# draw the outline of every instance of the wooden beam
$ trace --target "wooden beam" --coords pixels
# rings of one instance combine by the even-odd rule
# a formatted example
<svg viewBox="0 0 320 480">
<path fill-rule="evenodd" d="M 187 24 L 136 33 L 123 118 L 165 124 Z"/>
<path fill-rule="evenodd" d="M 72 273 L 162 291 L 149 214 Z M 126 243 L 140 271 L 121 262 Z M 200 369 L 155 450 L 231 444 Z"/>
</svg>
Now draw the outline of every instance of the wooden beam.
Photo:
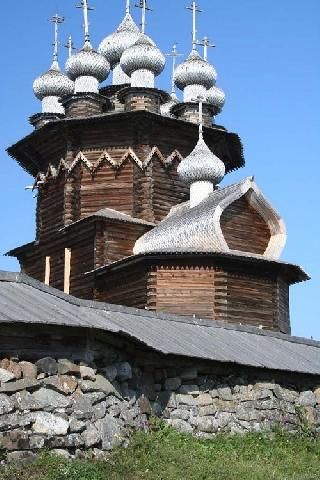
<svg viewBox="0 0 320 480">
<path fill-rule="evenodd" d="M 64 274 L 64 293 L 70 294 L 70 284 L 71 264 L 71 249 L 69 248 L 65 248 L 65 255 Z"/>
<path fill-rule="evenodd" d="M 45 259 L 45 277 L 44 282 L 46 285 L 50 285 L 50 272 L 51 262 L 51 258 L 50 256 L 46 256 Z"/>
</svg>

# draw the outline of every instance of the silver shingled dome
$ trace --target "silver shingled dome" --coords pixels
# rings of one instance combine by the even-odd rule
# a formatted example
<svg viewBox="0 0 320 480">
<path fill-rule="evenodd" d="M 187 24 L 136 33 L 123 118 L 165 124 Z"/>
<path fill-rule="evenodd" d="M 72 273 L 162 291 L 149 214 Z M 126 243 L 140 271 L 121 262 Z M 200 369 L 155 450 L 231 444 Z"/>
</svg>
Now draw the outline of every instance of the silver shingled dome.
<svg viewBox="0 0 320 480">
<path fill-rule="evenodd" d="M 115 32 L 105 38 L 99 45 L 98 52 L 104 56 L 108 61 L 111 65 L 112 68 L 120 62 L 120 58 L 124 51 L 132 45 L 138 40 L 140 33 L 138 26 L 135 23 L 130 13 L 127 13 L 119 26 Z"/>
<path fill-rule="evenodd" d="M 34 81 L 33 86 L 33 90 L 36 97 L 40 100 L 44 98 L 49 96 L 62 97 L 66 95 L 72 94 L 74 89 L 74 83 L 65 74 L 61 72 L 58 62 L 54 61 L 49 70 L 45 73 L 41 75 Z"/>
<path fill-rule="evenodd" d="M 182 63 L 178 65 L 175 71 L 174 80 L 177 87 L 182 90 L 189 85 L 201 85 L 208 89 L 213 86 L 217 77 L 217 73 L 214 67 L 207 62 L 208 61 L 203 60 L 199 54 L 196 50 L 192 50 L 187 60 Z"/>
<path fill-rule="evenodd" d="M 207 93 L 207 101 L 217 109 L 218 113 L 221 112 L 225 104 L 225 100 L 226 98 L 225 94 L 223 90 L 214 85 L 214 86 L 209 89 Z"/>
<path fill-rule="evenodd" d="M 186 183 L 189 184 L 200 181 L 208 181 L 216 185 L 222 180 L 225 174 L 225 164 L 209 149 L 201 135 L 194 149 L 179 165 L 177 170 L 179 178 Z"/>
<path fill-rule="evenodd" d="M 123 71 L 129 76 L 134 72 L 138 70 L 147 70 L 152 72 L 156 76 L 160 74 L 163 70 L 165 65 L 165 58 L 161 51 L 159 50 L 148 36 L 144 34 L 140 34 L 139 38 L 134 44 L 124 51 L 121 57 L 120 64 Z"/>
<path fill-rule="evenodd" d="M 89 42 L 85 42 L 84 47 L 76 54 L 67 59 L 66 66 L 66 72 L 69 77 L 73 80 L 79 77 L 84 76 L 91 76 L 95 78 L 100 82 L 104 81 L 107 77 L 110 71 L 110 67 L 109 63 L 105 58 L 105 57 L 93 50 L 93 48 Z"/>
</svg>

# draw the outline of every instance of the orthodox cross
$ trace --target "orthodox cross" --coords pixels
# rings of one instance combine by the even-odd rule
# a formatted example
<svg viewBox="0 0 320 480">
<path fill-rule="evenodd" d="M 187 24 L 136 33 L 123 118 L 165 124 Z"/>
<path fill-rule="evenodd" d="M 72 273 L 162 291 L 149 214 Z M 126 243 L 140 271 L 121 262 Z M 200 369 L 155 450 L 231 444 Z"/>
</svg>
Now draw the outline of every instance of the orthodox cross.
<svg viewBox="0 0 320 480">
<path fill-rule="evenodd" d="M 174 80 L 174 76 L 176 65 L 177 56 L 178 57 L 184 55 L 179 53 L 178 54 L 176 45 L 174 44 L 171 52 L 166 54 L 165 55 L 169 57 L 172 57 L 172 77 L 171 81 L 172 83 L 172 87 L 171 94 L 173 95 L 176 93 Z"/>
<path fill-rule="evenodd" d="M 84 22 L 84 28 L 85 38 L 85 42 L 90 42 L 89 24 L 88 15 L 88 11 L 90 11 L 94 9 L 88 6 L 88 0 L 81 0 L 81 5 L 76 7 L 76 8 L 80 8 L 83 10 Z"/>
<path fill-rule="evenodd" d="M 129 14 L 130 12 L 130 0 L 126 0 L 126 14 Z"/>
<path fill-rule="evenodd" d="M 147 4 L 147 0 L 140 0 L 139 3 L 140 4 L 135 4 L 135 7 L 140 8 L 141 8 L 142 12 L 142 16 L 141 29 L 142 34 L 146 33 L 145 32 L 146 20 L 146 11 L 151 11 Z"/>
<path fill-rule="evenodd" d="M 53 24 L 54 22 L 54 44 L 53 42 L 54 50 L 53 57 L 54 61 L 58 61 L 58 48 L 59 44 L 58 37 L 58 25 L 64 22 L 64 17 L 60 16 L 57 14 L 50 18 L 50 20 Z"/>
<path fill-rule="evenodd" d="M 200 45 L 204 47 L 204 53 L 203 57 L 206 62 L 208 58 L 208 48 L 210 47 L 214 47 L 217 45 L 210 43 L 209 37 L 204 37 L 202 41 L 197 41 L 197 45 Z"/>
<path fill-rule="evenodd" d="M 192 1 L 192 5 L 190 7 L 186 7 L 187 9 L 192 11 L 193 19 L 192 38 L 192 42 L 193 50 L 197 49 L 196 48 L 197 42 L 196 36 L 197 38 L 196 19 L 196 13 L 199 12 L 199 13 L 203 11 L 201 10 L 200 10 L 196 4 L 196 1 Z"/>
<path fill-rule="evenodd" d="M 200 139 L 203 138 L 203 104 L 206 100 L 207 99 L 203 96 L 200 95 L 195 98 L 191 100 L 199 104 L 199 137 Z"/>
<path fill-rule="evenodd" d="M 68 43 L 63 46 L 68 49 L 68 51 L 69 59 L 72 55 L 72 51 L 75 50 L 74 44 L 72 40 L 72 36 L 70 35 L 68 39 Z"/>
</svg>

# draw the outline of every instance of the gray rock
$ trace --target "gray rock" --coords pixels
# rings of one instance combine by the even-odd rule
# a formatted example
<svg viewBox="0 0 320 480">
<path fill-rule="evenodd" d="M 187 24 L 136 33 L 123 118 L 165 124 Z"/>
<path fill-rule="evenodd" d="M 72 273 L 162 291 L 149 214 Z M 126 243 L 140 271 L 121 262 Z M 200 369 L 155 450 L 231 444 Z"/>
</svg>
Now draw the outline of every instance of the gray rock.
<svg viewBox="0 0 320 480">
<path fill-rule="evenodd" d="M 196 426 L 199 431 L 207 433 L 214 433 L 218 431 L 218 425 L 214 418 L 210 416 L 211 417 L 198 417 L 195 421 Z"/>
<path fill-rule="evenodd" d="M 38 386 L 38 384 L 37 380 L 26 378 L 24 379 L 19 380 L 15 381 L 12 381 L 8 383 L 4 383 L 0 388 L 0 393 L 14 393 L 22 390 L 26 390 L 33 389 Z"/>
<path fill-rule="evenodd" d="M 178 431 L 182 433 L 186 433 L 191 434 L 193 433 L 193 429 L 191 425 L 185 421 L 181 419 L 170 419 L 166 422 Z"/>
<path fill-rule="evenodd" d="M 257 389 L 253 392 L 253 396 L 255 400 L 266 400 L 274 398 L 273 393 L 271 390 L 263 389 Z"/>
<path fill-rule="evenodd" d="M 302 406 L 312 406 L 312 407 L 316 405 L 317 401 L 316 397 L 312 391 L 304 391 L 303 393 L 302 391 L 296 403 Z"/>
<path fill-rule="evenodd" d="M 167 378 L 165 381 L 165 388 L 166 390 L 175 391 L 180 387 L 182 382 L 180 377 L 174 377 L 172 378 Z"/>
<path fill-rule="evenodd" d="M 274 392 L 276 396 L 278 399 L 286 401 L 286 402 L 295 403 L 296 400 L 299 396 L 299 394 L 295 391 L 291 389 L 284 388 L 280 387 L 282 386 L 276 385 L 274 389 Z"/>
<path fill-rule="evenodd" d="M 155 416 L 160 417 L 161 417 L 163 410 L 163 408 L 160 403 L 156 402 L 152 402 L 151 406 L 152 408 L 152 412 Z"/>
<path fill-rule="evenodd" d="M 32 427 L 33 432 L 37 434 L 56 435 L 66 435 L 68 431 L 69 425 L 68 421 L 65 420 L 60 417 L 54 415 L 50 413 L 44 412 L 37 412 L 30 414 L 35 422 Z"/>
<path fill-rule="evenodd" d="M 87 399 L 94 405 L 104 400 L 106 400 L 106 394 L 103 392 L 94 392 L 90 393 L 87 393 L 82 396 Z"/>
<path fill-rule="evenodd" d="M 107 409 L 107 405 L 106 402 L 103 402 L 99 403 L 93 407 L 93 418 L 97 420 L 103 418 L 106 414 Z"/>
<path fill-rule="evenodd" d="M 12 412 L 15 408 L 15 403 L 13 398 L 12 400 L 12 397 L 5 396 L 7 395 L 0 394 L 0 415 L 6 414 Z"/>
<path fill-rule="evenodd" d="M 84 380 L 79 382 L 82 391 L 85 392 L 99 392 L 99 391 L 104 393 L 107 395 L 112 395 L 121 396 L 119 393 L 111 383 L 111 382 L 101 375 L 99 374 L 97 375 L 96 376 L 96 381 Z"/>
<path fill-rule="evenodd" d="M 114 364 L 115 369 L 116 367 L 117 372 L 117 376 L 116 378 L 121 382 L 132 379 L 132 369 L 131 365 L 127 362 L 121 362 Z"/>
<path fill-rule="evenodd" d="M 80 433 L 84 431 L 86 427 L 86 423 L 75 418 L 71 418 L 70 422 L 69 427 L 71 433 Z"/>
<path fill-rule="evenodd" d="M 44 373 L 48 375 L 54 375 L 57 373 L 58 369 L 56 360 L 50 357 L 46 357 L 39 360 L 35 364 L 39 373 Z"/>
<path fill-rule="evenodd" d="M 26 427 L 32 424 L 32 420 L 29 416 L 29 414 L 24 415 L 20 415 L 16 413 L 11 413 L 9 414 L 1 415 L 0 418 L 0 431 L 2 431 L 14 429 L 21 427 Z"/>
<path fill-rule="evenodd" d="M 27 432 L 21 429 L 16 429 L 18 430 L 13 430 L 0 433 L 0 449 L 5 451 L 20 450 L 26 450 L 30 449 L 29 440 L 29 436 Z"/>
<path fill-rule="evenodd" d="M 219 397 L 220 398 L 225 401 L 229 401 L 233 400 L 233 397 L 231 389 L 229 386 L 219 386 L 217 389 L 217 390 Z"/>
<path fill-rule="evenodd" d="M 0 383 L 5 383 L 10 381 L 16 379 L 16 376 L 11 372 L 2 368 L 0 368 Z"/>
<path fill-rule="evenodd" d="M 12 451 L 14 452 L 9 452 L 7 455 L 7 459 L 8 463 L 17 464 L 21 464 L 26 465 L 34 462 L 37 458 L 36 454 L 30 451 Z"/>
<path fill-rule="evenodd" d="M 152 408 L 149 400 L 146 396 L 142 395 L 137 401 L 137 403 L 141 413 L 144 414 L 151 415 L 152 411 Z"/>
<path fill-rule="evenodd" d="M 156 400 L 161 404 L 163 408 L 176 408 L 177 404 L 177 401 L 176 394 L 170 391 L 162 391 L 157 394 Z"/>
<path fill-rule="evenodd" d="M 199 408 L 199 416 L 206 416 L 215 415 L 215 414 L 217 410 L 215 406 L 213 405 L 206 405 L 208 406 L 203 406 Z"/>
<path fill-rule="evenodd" d="M 122 439 L 121 430 L 119 425 L 116 419 L 108 415 L 105 418 L 96 422 L 95 425 L 100 435 L 102 442 L 102 450 L 111 450 L 115 447 L 120 445 L 122 443 Z"/>
<path fill-rule="evenodd" d="M 218 412 L 214 420 L 216 425 L 217 425 L 219 430 L 221 429 L 225 429 L 233 420 L 234 418 L 232 414 L 225 412 Z"/>
<path fill-rule="evenodd" d="M 57 365 L 57 370 L 60 375 L 79 375 L 80 373 L 80 366 L 75 364 L 67 359 L 59 359 Z"/>
<path fill-rule="evenodd" d="M 72 457 L 72 456 L 68 450 L 64 449 L 52 449 L 51 452 L 52 455 L 55 455 L 61 457 L 65 459 L 71 459 Z"/>
<path fill-rule="evenodd" d="M 45 446 L 46 436 L 42 435 L 30 435 L 29 440 L 29 446 L 31 450 L 37 450 L 45 448 Z"/>
<path fill-rule="evenodd" d="M 56 391 L 44 388 L 41 388 L 35 392 L 31 396 L 31 402 L 35 402 L 35 405 L 39 405 L 38 408 L 39 409 L 43 408 L 52 411 L 58 408 L 65 408 L 71 405 L 72 402 L 70 398 L 57 392 Z"/>
<path fill-rule="evenodd" d="M 178 409 L 171 411 L 170 416 L 171 419 L 188 420 L 190 417 L 190 412 L 186 409 Z"/>
<path fill-rule="evenodd" d="M 86 448 L 90 448 L 99 443 L 101 439 L 101 435 L 99 429 L 94 425 L 92 424 L 88 426 L 88 427 L 81 435 L 82 438 L 84 442 Z"/>
<path fill-rule="evenodd" d="M 241 405 L 237 407 L 235 414 L 236 418 L 242 421 L 255 421 L 259 420 L 260 416 L 259 412 L 253 409 L 247 409 L 243 407 Z"/>
<path fill-rule="evenodd" d="M 197 368 L 193 367 L 189 367 L 182 370 L 180 374 L 181 379 L 185 381 L 186 380 L 192 380 L 196 379 L 198 375 L 198 371 Z"/>
<path fill-rule="evenodd" d="M 189 394 L 194 395 L 199 394 L 200 390 L 198 385 L 190 385 L 184 384 L 182 385 L 181 385 L 178 391 L 179 393 L 184 394 Z"/>
<path fill-rule="evenodd" d="M 254 402 L 254 407 L 258 410 L 274 410 L 280 407 L 280 402 L 275 399 L 271 399 L 269 400 L 264 400 L 260 401 L 260 400 Z"/>
<path fill-rule="evenodd" d="M 93 406 L 91 400 L 85 396 L 81 396 L 74 401 L 73 408 L 73 414 L 76 419 L 81 420 L 86 419 L 88 420 L 92 418 L 93 414 Z"/>
<path fill-rule="evenodd" d="M 178 405 L 182 405 L 197 406 L 198 404 L 198 400 L 192 396 L 190 395 L 177 394 L 176 396 L 176 400 Z M 212 403 L 212 400 L 211 401 Z"/>
</svg>

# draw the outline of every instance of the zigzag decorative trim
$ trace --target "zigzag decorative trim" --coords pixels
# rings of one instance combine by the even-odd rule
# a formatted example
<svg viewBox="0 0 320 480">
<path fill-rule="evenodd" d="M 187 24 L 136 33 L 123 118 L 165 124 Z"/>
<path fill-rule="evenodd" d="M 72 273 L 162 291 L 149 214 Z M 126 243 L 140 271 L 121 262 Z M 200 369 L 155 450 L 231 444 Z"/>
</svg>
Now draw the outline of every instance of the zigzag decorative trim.
<svg viewBox="0 0 320 480">
<path fill-rule="evenodd" d="M 124 153 L 119 161 L 115 161 L 109 153 L 105 149 L 101 154 L 97 161 L 93 163 L 89 160 L 87 158 L 81 150 L 77 155 L 69 167 L 64 159 L 61 159 L 57 168 L 50 164 L 46 172 L 46 173 L 41 172 L 37 175 L 34 187 L 44 183 L 52 178 L 57 179 L 63 171 L 67 176 L 72 173 L 76 166 L 83 164 L 90 172 L 94 176 L 101 167 L 106 164 L 110 165 L 113 169 L 118 170 L 129 160 L 133 161 L 142 171 L 146 169 L 155 156 L 166 168 L 176 161 L 182 161 L 183 157 L 178 150 L 174 150 L 168 157 L 165 157 L 158 148 L 159 147 L 154 146 L 148 155 L 144 160 L 140 160 L 137 155 L 131 147 Z"/>
</svg>

